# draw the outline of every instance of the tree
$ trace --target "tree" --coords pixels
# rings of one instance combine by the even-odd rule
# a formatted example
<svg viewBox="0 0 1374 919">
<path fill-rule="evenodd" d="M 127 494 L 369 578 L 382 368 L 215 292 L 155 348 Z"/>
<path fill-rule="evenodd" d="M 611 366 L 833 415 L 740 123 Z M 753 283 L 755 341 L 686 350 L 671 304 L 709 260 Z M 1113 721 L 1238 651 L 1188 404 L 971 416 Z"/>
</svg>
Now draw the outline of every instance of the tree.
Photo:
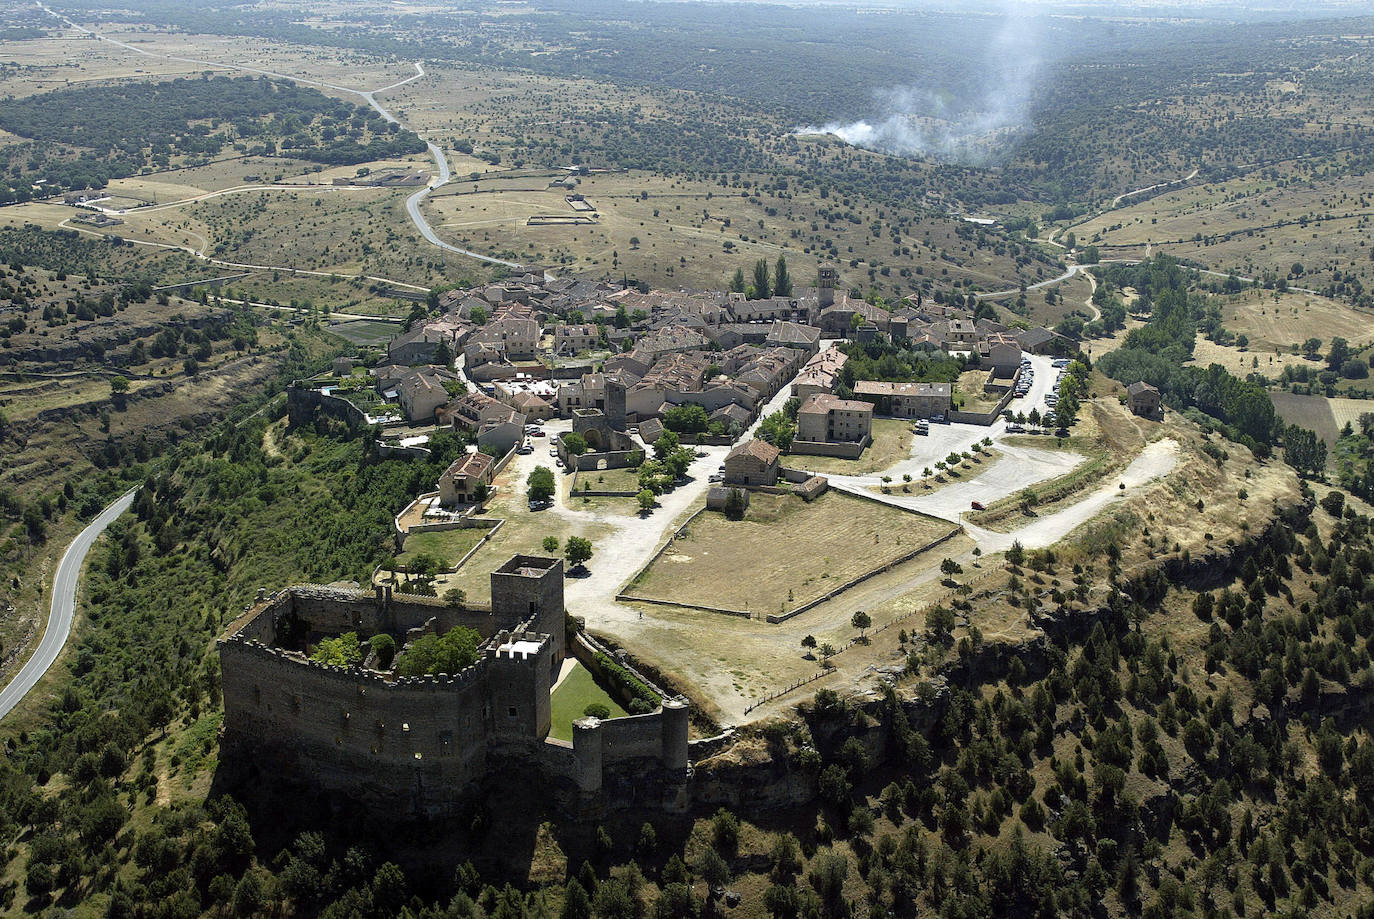
<svg viewBox="0 0 1374 919">
<path fill-rule="evenodd" d="M 547 467 L 541 465 L 536 466 L 529 476 L 527 482 L 527 495 L 530 502 L 535 503 L 550 500 L 554 494 L 556 489 L 555 481 L 552 471 Z"/>
<path fill-rule="evenodd" d="M 736 488 L 732 488 L 727 495 L 724 509 L 724 513 L 727 519 L 737 521 L 743 519 L 747 507 L 743 490 Z"/>
<path fill-rule="evenodd" d="M 1341 337 L 1333 337 L 1327 358 L 1328 366 L 1330 370 L 1337 370 L 1352 356 L 1348 341 Z"/>
<path fill-rule="evenodd" d="M 560 919 L 591 919 L 592 915 L 591 902 L 586 890 L 576 879 L 572 879 L 567 884 L 563 908 L 560 914 Z"/>
<path fill-rule="evenodd" d="M 555 553 L 559 551 L 560 544 L 557 536 L 549 535 L 544 538 L 542 542 L 542 547 L 545 552 L 550 553 Z"/>
<path fill-rule="evenodd" d="M 656 503 L 656 497 L 650 489 L 644 488 L 639 491 L 637 495 L 637 501 L 642 512 L 648 512 L 652 510 Z"/>
<path fill-rule="evenodd" d="M 361 663 L 363 657 L 358 635 L 354 632 L 348 632 L 336 637 L 321 639 L 312 656 L 313 660 L 333 666 L 354 667 Z"/>
<path fill-rule="evenodd" d="M 934 636 L 939 639 L 947 638 L 952 632 L 956 623 L 955 617 L 952 610 L 942 605 L 936 605 L 927 612 L 925 619 L 925 627 Z"/>
<path fill-rule="evenodd" d="M 864 633 L 872 624 L 871 616 L 863 610 L 857 610 L 851 618 L 851 625 L 860 631 L 860 637 L 864 638 Z"/>
<path fill-rule="evenodd" d="M 130 381 L 125 377 L 121 375 L 116 375 L 110 381 L 112 395 L 121 395 L 127 393 L 130 387 Z"/>
<path fill-rule="evenodd" d="M 570 455 L 575 456 L 579 456 L 587 452 L 589 448 L 585 438 L 580 434 L 572 432 L 561 435 L 561 443 Z"/>
<path fill-rule="evenodd" d="M 658 440 L 655 441 L 653 445 L 656 459 L 660 461 L 664 460 L 675 450 L 681 445 L 676 434 L 670 430 L 665 430 Z"/>
<path fill-rule="evenodd" d="M 746 290 L 746 282 L 744 273 L 742 268 L 737 268 L 730 282 L 729 288 L 731 292 L 744 294 Z"/>
<path fill-rule="evenodd" d="M 788 271 L 785 255 L 780 254 L 775 263 L 773 283 L 773 295 L 779 297 L 791 297 L 793 293 L 793 284 Z"/>
<path fill-rule="evenodd" d="M 447 368 L 452 366 L 454 361 L 454 356 L 446 341 L 441 341 L 436 349 L 435 353 L 432 360 L 433 364 Z"/>
<path fill-rule="evenodd" d="M 194 357 L 188 357 L 183 362 L 183 370 L 186 375 L 194 377 L 199 373 L 199 363 Z"/>
<path fill-rule="evenodd" d="M 1325 470 L 1327 452 L 1325 442 L 1312 431 L 1293 424 L 1286 427 L 1283 433 L 1284 455 L 1286 462 L 1301 474 L 1317 476 Z"/>
<path fill-rule="evenodd" d="M 801 646 L 809 652 L 813 651 L 817 648 L 818 644 L 817 640 L 814 635 L 808 634 L 801 639 Z"/>
<path fill-rule="evenodd" d="M 768 299 L 772 294 L 769 275 L 769 267 L 766 259 L 761 258 L 755 263 L 753 271 L 753 280 L 754 298 L 759 299 Z"/>
<path fill-rule="evenodd" d="M 571 536 L 567 539 L 564 549 L 565 558 L 572 568 L 582 567 L 593 555 L 593 546 L 590 540 L 583 537 Z"/>
<path fill-rule="evenodd" d="M 378 667 L 383 670 L 389 669 L 394 659 L 397 650 L 394 639 L 389 634 L 380 633 L 371 637 L 368 642 L 371 649 L 376 655 Z"/>
<path fill-rule="evenodd" d="M 481 637 L 477 631 L 457 625 L 441 635 L 427 634 L 410 642 L 396 662 L 396 673 L 402 676 L 418 676 L 436 674 L 457 675 L 477 660 L 477 650 Z"/>
<path fill-rule="evenodd" d="M 1319 355 L 1322 344 L 1322 340 L 1315 337 L 1310 337 L 1302 345 L 1303 354 L 1310 359 L 1316 359 Z"/>
<path fill-rule="evenodd" d="M 846 914 L 843 898 L 843 886 L 849 874 L 848 858 L 843 854 L 834 852 L 816 856 L 806 878 L 821 901 L 825 915 L 838 917 Z"/>
<path fill-rule="evenodd" d="M 689 403 L 668 408 L 664 413 L 664 424 L 667 429 L 679 434 L 698 434 L 706 431 L 709 423 L 709 418 L 705 409 L 702 405 L 695 403 Z"/>
<path fill-rule="evenodd" d="M 474 306 L 470 312 L 470 320 L 476 325 L 480 326 L 485 324 L 488 319 L 488 312 L 484 307 Z"/>
</svg>

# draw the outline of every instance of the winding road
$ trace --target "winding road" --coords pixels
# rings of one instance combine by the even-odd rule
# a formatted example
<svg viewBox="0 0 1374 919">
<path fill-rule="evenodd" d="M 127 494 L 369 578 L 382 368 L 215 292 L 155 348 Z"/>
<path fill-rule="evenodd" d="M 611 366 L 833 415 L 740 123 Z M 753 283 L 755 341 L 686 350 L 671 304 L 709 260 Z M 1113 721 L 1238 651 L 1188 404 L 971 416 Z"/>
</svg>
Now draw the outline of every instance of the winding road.
<svg viewBox="0 0 1374 919">
<path fill-rule="evenodd" d="M 70 633 L 74 617 L 76 594 L 84 561 L 95 541 L 108 526 L 132 505 L 137 487 L 117 499 L 79 533 L 63 555 L 53 581 L 50 616 L 42 638 L 35 652 L 14 677 L 0 692 L 0 719 L 6 717 L 47 672 L 56 661 Z"/>
<path fill-rule="evenodd" d="M 39 2 L 41 9 L 69 27 L 99 40 L 140 55 L 199 66 L 234 70 L 271 78 L 287 80 L 358 96 L 388 122 L 404 126 L 403 122 L 377 100 L 376 95 L 398 88 L 424 76 L 425 72 L 422 62 L 412 62 L 417 73 L 378 89 L 361 90 L 324 81 L 290 75 L 251 66 L 153 52 L 106 36 L 92 29 L 79 25 L 70 18 Z M 430 192 L 452 180 L 449 165 L 443 150 L 433 142 L 425 141 L 439 174 L 429 185 L 413 194 L 406 202 L 407 213 L 421 236 L 436 247 L 487 263 L 517 269 L 524 267 L 519 264 L 458 247 L 440 239 L 420 210 L 420 204 Z"/>
</svg>

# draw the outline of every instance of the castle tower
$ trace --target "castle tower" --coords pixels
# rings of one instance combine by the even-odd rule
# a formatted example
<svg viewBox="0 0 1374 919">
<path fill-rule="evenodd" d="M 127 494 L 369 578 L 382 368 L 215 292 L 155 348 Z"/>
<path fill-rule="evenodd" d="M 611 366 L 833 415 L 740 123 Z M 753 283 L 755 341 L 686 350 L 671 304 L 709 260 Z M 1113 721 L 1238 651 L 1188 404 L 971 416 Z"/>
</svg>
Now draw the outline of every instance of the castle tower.
<svg viewBox="0 0 1374 919">
<path fill-rule="evenodd" d="M 838 271 L 833 265 L 820 265 L 818 273 L 818 296 L 820 305 L 822 309 L 833 305 L 835 290 L 838 284 Z"/>
<path fill-rule="evenodd" d="M 512 629 L 531 620 L 530 628 L 539 633 L 548 634 L 554 637 L 554 666 L 560 665 L 563 659 L 565 643 L 564 582 L 563 561 L 556 558 L 516 555 L 490 574 L 492 612 L 499 628 Z"/>
</svg>

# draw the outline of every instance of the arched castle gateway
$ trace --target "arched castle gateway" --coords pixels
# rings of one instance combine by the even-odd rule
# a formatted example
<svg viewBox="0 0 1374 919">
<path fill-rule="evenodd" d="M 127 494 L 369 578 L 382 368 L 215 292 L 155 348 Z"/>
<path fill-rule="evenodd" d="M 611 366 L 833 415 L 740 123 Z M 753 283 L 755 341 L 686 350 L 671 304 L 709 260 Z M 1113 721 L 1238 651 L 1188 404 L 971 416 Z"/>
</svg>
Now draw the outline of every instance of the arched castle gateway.
<svg viewBox="0 0 1374 919">
<path fill-rule="evenodd" d="M 682 699 L 668 699 L 653 713 L 606 720 L 587 718 L 575 724 L 573 744 L 549 738 L 551 689 L 568 650 L 561 559 L 515 556 L 491 574 L 491 606 L 455 606 L 378 587 L 374 594 L 305 584 L 262 597 L 230 626 L 219 642 L 225 715 L 221 757 L 226 769 L 266 780 L 276 776 L 356 800 L 385 814 L 435 817 L 453 814 L 470 792 L 492 773 L 533 772 L 546 781 L 554 799 L 571 812 L 594 817 L 609 808 L 686 809 L 690 776 L 688 706 Z M 369 660 L 359 667 L 337 667 L 314 662 L 305 653 L 322 639 L 352 631 L 363 637 L 390 633 L 399 649 L 422 634 L 441 634 L 459 625 L 477 630 L 483 640 L 477 661 L 461 674 L 403 678 Z"/>
</svg>

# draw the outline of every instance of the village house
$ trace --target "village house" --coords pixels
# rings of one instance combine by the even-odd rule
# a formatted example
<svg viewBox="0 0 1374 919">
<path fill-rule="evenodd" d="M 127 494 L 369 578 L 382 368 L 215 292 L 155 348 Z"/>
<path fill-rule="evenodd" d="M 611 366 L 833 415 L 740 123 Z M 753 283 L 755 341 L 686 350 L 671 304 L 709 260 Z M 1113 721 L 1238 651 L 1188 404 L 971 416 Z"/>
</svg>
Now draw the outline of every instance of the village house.
<svg viewBox="0 0 1374 919">
<path fill-rule="evenodd" d="M 530 361 L 536 360 L 541 334 L 538 321 L 532 318 L 503 318 L 492 320 L 471 336 L 471 343 L 494 345 L 502 352 L 506 360 L 511 362 Z"/>
<path fill-rule="evenodd" d="M 833 345 L 825 350 L 818 353 L 808 360 L 792 382 L 792 396 L 802 400 L 815 393 L 834 393 L 840 381 L 840 373 L 848 359 L 847 355 Z"/>
<path fill-rule="evenodd" d="M 494 476 L 494 461 L 492 457 L 479 451 L 464 454 L 457 459 L 441 474 L 438 484 L 441 505 L 445 507 L 475 503 L 485 497 L 491 486 Z"/>
<path fill-rule="evenodd" d="M 778 320 L 773 323 L 768 331 L 764 344 L 769 347 L 778 347 L 795 349 L 803 352 L 808 357 L 815 355 L 819 350 L 819 343 L 821 332 L 819 328 L 794 322 Z"/>
<path fill-rule="evenodd" d="M 1008 378 L 1014 376 L 1021 366 L 1022 352 L 1019 342 L 1012 336 L 997 332 L 993 332 L 984 336 L 978 343 L 978 350 L 981 366 L 990 369 L 995 377 Z"/>
<path fill-rule="evenodd" d="M 1062 354 L 1069 353 L 1071 349 L 1071 342 L 1063 336 L 1049 329 L 1041 327 L 1018 331 L 1014 335 L 1023 351 L 1034 354 L 1043 355 Z"/>
<path fill-rule="evenodd" d="M 779 474 L 780 465 L 779 461 L 780 451 L 773 445 L 758 439 L 752 439 L 737 446 L 730 451 L 725 460 L 724 482 L 730 485 L 757 486 L 771 486 L 776 484 Z"/>
<path fill-rule="evenodd" d="M 683 393 L 699 390 L 709 367 L 709 358 L 699 354 L 670 354 L 658 360 L 645 377 L 629 387 L 626 397 L 626 412 L 640 418 L 660 414 L 668 393 Z"/>
<path fill-rule="evenodd" d="M 444 385 L 445 381 L 457 379 L 457 375 L 433 368 L 426 368 L 405 374 L 396 385 L 397 398 L 407 419 L 413 422 L 428 422 L 434 420 L 436 410 L 447 403 L 450 397 Z"/>
<path fill-rule="evenodd" d="M 616 374 L 629 385 L 641 379 L 649 372 L 654 362 L 654 357 L 646 352 L 637 350 L 617 355 L 609 358 L 602 364 L 603 372 Z"/>
<path fill-rule="evenodd" d="M 595 409 L 604 413 L 613 428 L 620 429 L 624 427 L 626 394 L 626 386 L 619 374 L 589 373 L 583 375 L 579 380 L 559 386 L 556 398 L 558 412 L 561 417 L 571 417 L 576 410 Z"/>
<path fill-rule="evenodd" d="M 656 358 L 666 355 L 710 348 L 710 340 L 699 331 L 679 325 L 674 325 L 639 337 L 635 343 L 635 350 Z"/>
<path fill-rule="evenodd" d="M 556 326 L 554 330 L 554 353 L 560 355 L 572 355 L 592 349 L 597 345 L 600 335 L 600 328 L 593 324 L 570 324 Z"/>
<path fill-rule="evenodd" d="M 854 317 L 858 316 L 858 325 L 870 324 L 880 331 L 886 331 L 889 326 L 891 315 L 888 311 L 862 300 L 843 295 L 840 300 L 820 312 L 820 327 L 826 335 L 841 337 L 851 336 L 856 327 Z"/>
<path fill-rule="evenodd" d="M 733 294 L 729 302 L 729 311 L 736 323 L 763 322 L 771 322 L 777 320 L 808 322 L 811 317 L 808 309 L 799 299 L 778 297 L 749 300 L 741 294 Z"/>
<path fill-rule="evenodd" d="M 466 394 L 450 403 L 439 412 L 441 423 L 447 422 L 456 430 L 464 430 L 474 436 L 479 447 L 488 448 L 501 455 L 523 443 L 526 416 L 498 400 L 480 392 Z"/>
<path fill-rule="evenodd" d="M 1127 389 L 1127 398 L 1129 409 L 1135 415 L 1154 419 L 1162 414 L 1162 396 L 1160 390 L 1152 385 L 1142 381 L 1138 381 L 1129 385 Z"/>
<path fill-rule="evenodd" d="M 972 351 L 976 349 L 980 336 L 975 323 L 970 319 L 953 319 L 948 322 L 945 337 L 949 350 Z"/>
<path fill-rule="evenodd" d="M 874 405 L 864 401 L 842 399 L 832 394 L 818 393 L 810 396 L 803 402 L 798 412 L 798 428 L 796 440 L 817 443 L 857 443 L 866 442 L 870 436 Z"/>
<path fill-rule="evenodd" d="M 392 363 L 406 365 L 433 363 L 441 345 L 446 345 L 450 355 L 456 355 L 464 343 L 471 337 L 474 327 L 456 316 L 450 316 L 417 324 L 414 328 L 395 337 L 388 344 L 388 358 Z"/>
<path fill-rule="evenodd" d="M 952 388 L 950 383 L 911 382 L 857 381 L 854 386 L 854 393 L 857 398 L 873 405 L 878 413 L 901 418 L 928 418 L 947 415 L 952 406 Z"/>
</svg>

